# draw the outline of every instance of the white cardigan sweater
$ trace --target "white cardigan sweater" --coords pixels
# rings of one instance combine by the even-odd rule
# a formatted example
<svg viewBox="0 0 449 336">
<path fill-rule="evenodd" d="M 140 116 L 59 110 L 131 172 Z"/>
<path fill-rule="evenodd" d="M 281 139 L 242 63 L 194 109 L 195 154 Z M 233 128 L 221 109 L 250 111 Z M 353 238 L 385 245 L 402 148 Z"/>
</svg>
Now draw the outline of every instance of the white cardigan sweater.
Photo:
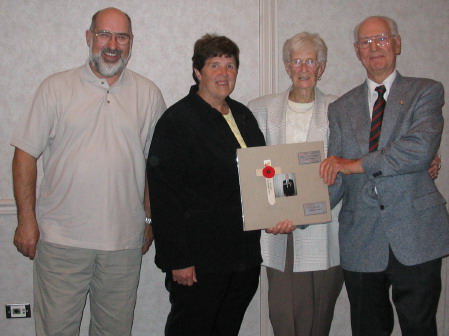
<svg viewBox="0 0 449 336">
<path fill-rule="evenodd" d="M 293 232 L 294 250 L 294 272 L 300 272 L 324 270 L 340 264 L 338 237 L 338 214 L 341 207 L 341 202 L 332 211 L 332 221 L 328 223 L 311 225 L 304 229 L 297 229 Z M 286 144 L 286 117 L 288 97 L 290 89 L 282 93 L 269 95 L 258 98 L 249 102 L 248 106 L 255 116 L 261 130 L 265 137 L 267 145 Z M 314 109 L 307 136 L 307 141 L 324 141 L 324 150 L 327 157 L 328 139 L 329 134 L 327 113 L 329 104 L 339 98 L 332 95 L 326 95 L 316 88 Z M 285 267 L 287 240 L 287 234 L 272 235 L 262 231 L 261 246 L 263 261 L 262 265 L 283 271 Z"/>
</svg>

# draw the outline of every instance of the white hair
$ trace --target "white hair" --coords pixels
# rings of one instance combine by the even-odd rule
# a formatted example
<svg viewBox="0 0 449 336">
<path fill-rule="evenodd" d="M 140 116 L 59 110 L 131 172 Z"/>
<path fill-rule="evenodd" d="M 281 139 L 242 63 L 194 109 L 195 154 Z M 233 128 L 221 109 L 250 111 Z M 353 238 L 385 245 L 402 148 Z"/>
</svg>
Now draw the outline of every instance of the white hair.
<svg viewBox="0 0 449 336">
<path fill-rule="evenodd" d="M 396 36 L 399 36 L 397 23 L 392 19 L 388 17 L 384 16 L 371 16 L 366 18 L 361 22 L 354 28 L 354 41 L 356 42 L 358 39 L 358 32 L 361 25 L 366 21 L 370 19 L 380 19 L 385 21 L 388 25 L 392 34 Z"/>
<path fill-rule="evenodd" d="M 297 51 L 306 45 L 311 45 L 317 53 L 317 60 L 320 62 L 327 62 L 327 47 L 323 39 L 317 34 L 306 32 L 301 32 L 286 40 L 283 47 L 283 52 L 282 54 L 284 62 L 289 62 L 291 55 L 294 51 Z"/>
</svg>

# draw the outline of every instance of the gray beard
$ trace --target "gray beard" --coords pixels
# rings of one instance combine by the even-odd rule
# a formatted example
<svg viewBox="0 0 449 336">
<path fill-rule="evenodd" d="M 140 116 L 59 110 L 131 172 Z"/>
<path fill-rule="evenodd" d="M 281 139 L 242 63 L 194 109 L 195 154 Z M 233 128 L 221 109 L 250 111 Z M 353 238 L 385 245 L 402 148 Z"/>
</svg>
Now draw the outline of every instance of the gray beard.
<svg viewBox="0 0 449 336">
<path fill-rule="evenodd" d="M 89 57 L 90 61 L 99 74 L 105 77 L 111 77 L 116 75 L 122 72 L 126 66 L 131 55 L 131 49 L 129 54 L 126 58 L 122 56 L 120 58 L 116 63 L 109 63 L 105 62 L 101 56 L 102 52 L 108 51 L 110 52 L 115 50 L 108 49 L 110 48 L 105 48 L 100 51 L 96 54 L 92 54 L 92 46 L 89 50 Z M 122 51 L 116 51 L 121 52 Z"/>
</svg>

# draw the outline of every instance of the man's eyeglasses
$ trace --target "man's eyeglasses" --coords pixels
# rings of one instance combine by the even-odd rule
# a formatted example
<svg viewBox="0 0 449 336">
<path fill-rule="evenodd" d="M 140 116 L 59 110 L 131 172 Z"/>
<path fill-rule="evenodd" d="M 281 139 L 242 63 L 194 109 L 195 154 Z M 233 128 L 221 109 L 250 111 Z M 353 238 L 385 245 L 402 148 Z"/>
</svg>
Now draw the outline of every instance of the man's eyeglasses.
<svg viewBox="0 0 449 336">
<path fill-rule="evenodd" d="M 395 37 L 396 37 L 396 35 L 392 35 L 383 34 L 379 35 L 362 38 L 360 39 L 355 43 L 358 48 L 363 49 L 370 47 L 371 44 L 375 41 L 376 45 L 380 47 L 382 47 L 389 44 L 390 40 L 390 38 Z"/>
<path fill-rule="evenodd" d="M 290 64 L 294 67 L 301 67 L 302 64 L 304 64 L 309 68 L 313 68 L 318 65 L 318 61 L 313 59 L 308 59 L 304 61 L 300 59 L 292 59 L 290 62 Z"/>
<path fill-rule="evenodd" d="M 122 46 L 127 45 L 130 41 L 131 37 L 132 36 L 126 33 L 114 33 L 107 31 L 101 30 L 103 31 L 94 32 L 97 42 L 101 44 L 105 44 L 109 43 L 112 38 L 113 34 L 115 37 L 116 43 Z"/>
</svg>

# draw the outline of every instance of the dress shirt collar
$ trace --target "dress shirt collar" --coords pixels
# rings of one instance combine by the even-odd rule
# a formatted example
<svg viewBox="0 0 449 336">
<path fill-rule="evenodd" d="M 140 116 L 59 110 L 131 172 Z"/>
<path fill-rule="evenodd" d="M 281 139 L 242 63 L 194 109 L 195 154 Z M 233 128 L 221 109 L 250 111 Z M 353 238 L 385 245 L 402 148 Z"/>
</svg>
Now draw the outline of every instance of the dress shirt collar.
<svg viewBox="0 0 449 336">
<path fill-rule="evenodd" d="M 395 69 L 383 82 L 383 83 L 379 84 L 368 78 L 367 79 L 368 90 L 370 94 L 369 95 L 369 100 L 371 103 L 371 98 L 374 105 L 374 102 L 377 98 L 378 94 L 375 90 L 375 88 L 381 85 L 385 85 L 386 91 L 384 95 L 384 99 L 387 100 L 390 92 L 391 87 L 396 77 L 397 73 Z"/>
</svg>

